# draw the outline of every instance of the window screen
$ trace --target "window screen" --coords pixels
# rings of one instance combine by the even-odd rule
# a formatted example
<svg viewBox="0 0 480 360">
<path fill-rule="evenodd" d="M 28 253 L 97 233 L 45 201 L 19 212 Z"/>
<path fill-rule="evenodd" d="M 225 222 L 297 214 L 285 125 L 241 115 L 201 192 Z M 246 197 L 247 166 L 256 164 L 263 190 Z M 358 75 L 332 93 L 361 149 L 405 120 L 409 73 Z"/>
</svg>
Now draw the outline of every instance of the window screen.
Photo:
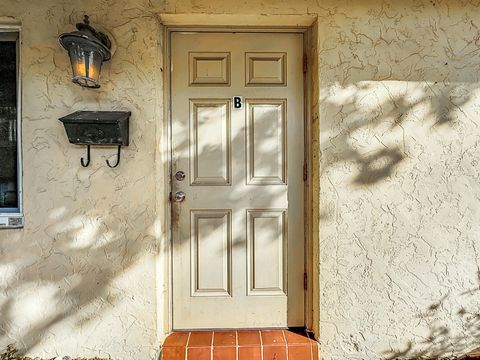
<svg viewBox="0 0 480 360">
<path fill-rule="evenodd" d="M 18 129 L 17 66 L 17 34 L 13 33 L 0 33 L 0 213 L 20 211 L 19 189 L 18 148 L 19 150 L 18 137 Z"/>
</svg>

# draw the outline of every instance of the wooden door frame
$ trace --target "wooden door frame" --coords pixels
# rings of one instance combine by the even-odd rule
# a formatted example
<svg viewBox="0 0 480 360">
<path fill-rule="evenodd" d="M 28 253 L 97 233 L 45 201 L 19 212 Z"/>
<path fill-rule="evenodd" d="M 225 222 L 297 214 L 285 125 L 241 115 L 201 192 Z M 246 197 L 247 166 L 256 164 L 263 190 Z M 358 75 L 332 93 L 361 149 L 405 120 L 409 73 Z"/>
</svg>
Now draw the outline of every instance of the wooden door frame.
<svg viewBox="0 0 480 360">
<path fill-rule="evenodd" d="M 303 35 L 303 54 L 306 68 L 304 74 L 304 140 L 307 140 L 305 145 L 304 156 L 306 179 L 304 183 L 304 219 L 305 259 L 304 270 L 306 274 L 311 274 L 305 279 L 306 287 L 304 298 L 304 325 L 318 336 L 318 319 L 319 305 L 318 298 L 319 294 L 315 295 L 315 291 L 318 291 L 318 266 L 315 262 L 318 258 L 318 245 L 314 247 L 314 240 L 318 240 L 318 233 L 315 229 L 316 224 L 318 230 L 318 206 L 318 191 L 314 183 L 314 176 L 319 172 L 314 168 L 318 166 L 318 157 L 313 156 L 313 144 L 318 136 L 318 130 L 312 129 L 313 113 L 318 113 L 315 109 L 318 105 L 318 101 L 312 102 L 312 94 L 318 94 L 318 83 L 316 33 L 316 21 L 309 26 L 233 26 L 205 26 L 163 25 L 163 78 L 164 82 L 163 101 L 163 125 L 161 141 L 163 150 L 168 155 L 164 155 L 163 173 L 164 179 L 164 195 L 167 200 L 164 205 L 164 209 L 166 230 L 163 235 L 167 236 L 163 254 L 166 257 L 167 279 L 168 306 L 164 304 L 163 309 L 159 308 L 158 311 L 163 313 L 164 331 L 171 332 L 173 328 L 173 231 L 171 212 L 172 203 L 170 199 L 172 188 L 172 117 L 171 88 L 172 80 L 171 49 L 172 33 L 179 32 L 204 33 L 228 33 L 235 32 L 268 33 L 299 33 Z"/>
</svg>

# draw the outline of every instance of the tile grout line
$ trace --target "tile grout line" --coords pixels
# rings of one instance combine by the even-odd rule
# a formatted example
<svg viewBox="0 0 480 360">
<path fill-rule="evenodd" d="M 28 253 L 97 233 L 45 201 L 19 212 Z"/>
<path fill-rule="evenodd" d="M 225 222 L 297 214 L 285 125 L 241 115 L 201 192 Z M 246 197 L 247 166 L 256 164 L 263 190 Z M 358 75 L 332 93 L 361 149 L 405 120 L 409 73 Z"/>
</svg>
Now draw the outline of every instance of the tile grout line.
<svg viewBox="0 0 480 360">
<path fill-rule="evenodd" d="M 261 360 L 264 360 L 263 342 L 262 337 L 261 330 L 258 330 L 259 335 L 260 339 L 260 344 L 261 356 Z"/>
<path fill-rule="evenodd" d="M 288 345 L 287 340 L 285 334 L 285 332 L 282 328 L 281 332 L 282 330 L 282 334 L 285 342 L 286 354 L 286 359 L 289 360 L 289 356 Z"/>
<path fill-rule="evenodd" d="M 235 331 L 236 337 L 236 347 L 235 345 L 236 351 L 236 360 L 239 360 L 239 352 L 238 337 L 238 330 Z"/>
<path fill-rule="evenodd" d="M 214 337 L 215 331 L 212 331 L 211 345 L 210 348 L 211 352 L 210 350 L 210 360 L 213 360 L 213 356 L 214 344 Z"/>
<path fill-rule="evenodd" d="M 185 360 L 188 360 L 188 347 L 191 335 L 191 331 L 190 333 L 189 331 L 187 341 L 185 347 Z"/>
</svg>

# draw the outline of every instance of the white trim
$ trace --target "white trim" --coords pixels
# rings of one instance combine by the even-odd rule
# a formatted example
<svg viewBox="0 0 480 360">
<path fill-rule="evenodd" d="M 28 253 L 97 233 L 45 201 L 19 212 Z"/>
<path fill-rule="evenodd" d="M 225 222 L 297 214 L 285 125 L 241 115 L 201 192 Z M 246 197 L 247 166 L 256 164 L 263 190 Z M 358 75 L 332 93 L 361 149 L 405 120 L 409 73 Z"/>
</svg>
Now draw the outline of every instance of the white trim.
<svg viewBox="0 0 480 360">
<path fill-rule="evenodd" d="M 20 33 L 22 28 L 21 25 L 9 24 L 0 24 L 0 32 L 16 32 Z"/>
<path fill-rule="evenodd" d="M 15 32 L 19 35 L 16 40 L 17 46 L 17 57 L 16 61 L 17 81 L 17 159 L 17 185 L 18 207 L 18 211 L 10 212 L 0 212 L 0 228 L 16 228 L 23 227 L 24 223 L 23 212 L 23 164 L 22 141 L 22 83 L 21 50 L 22 34 L 20 25 L 0 25 L 0 33 Z M 10 225 L 11 221 L 17 221 L 11 219 L 22 219 L 14 225 Z"/>
</svg>

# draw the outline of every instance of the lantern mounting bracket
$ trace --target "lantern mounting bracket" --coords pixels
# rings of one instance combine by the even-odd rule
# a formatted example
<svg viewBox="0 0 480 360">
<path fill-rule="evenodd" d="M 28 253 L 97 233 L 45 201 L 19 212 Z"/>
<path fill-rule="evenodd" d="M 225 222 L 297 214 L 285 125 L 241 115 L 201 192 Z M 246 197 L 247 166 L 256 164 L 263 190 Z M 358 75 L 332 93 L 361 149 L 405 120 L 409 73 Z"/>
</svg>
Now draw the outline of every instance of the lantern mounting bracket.
<svg viewBox="0 0 480 360">
<path fill-rule="evenodd" d="M 77 22 L 76 27 L 78 31 L 90 33 L 95 37 L 104 45 L 109 49 L 111 48 L 111 42 L 108 36 L 100 31 L 96 31 L 90 24 L 89 17 L 88 15 L 84 15 L 83 23 L 78 23 Z"/>
</svg>

